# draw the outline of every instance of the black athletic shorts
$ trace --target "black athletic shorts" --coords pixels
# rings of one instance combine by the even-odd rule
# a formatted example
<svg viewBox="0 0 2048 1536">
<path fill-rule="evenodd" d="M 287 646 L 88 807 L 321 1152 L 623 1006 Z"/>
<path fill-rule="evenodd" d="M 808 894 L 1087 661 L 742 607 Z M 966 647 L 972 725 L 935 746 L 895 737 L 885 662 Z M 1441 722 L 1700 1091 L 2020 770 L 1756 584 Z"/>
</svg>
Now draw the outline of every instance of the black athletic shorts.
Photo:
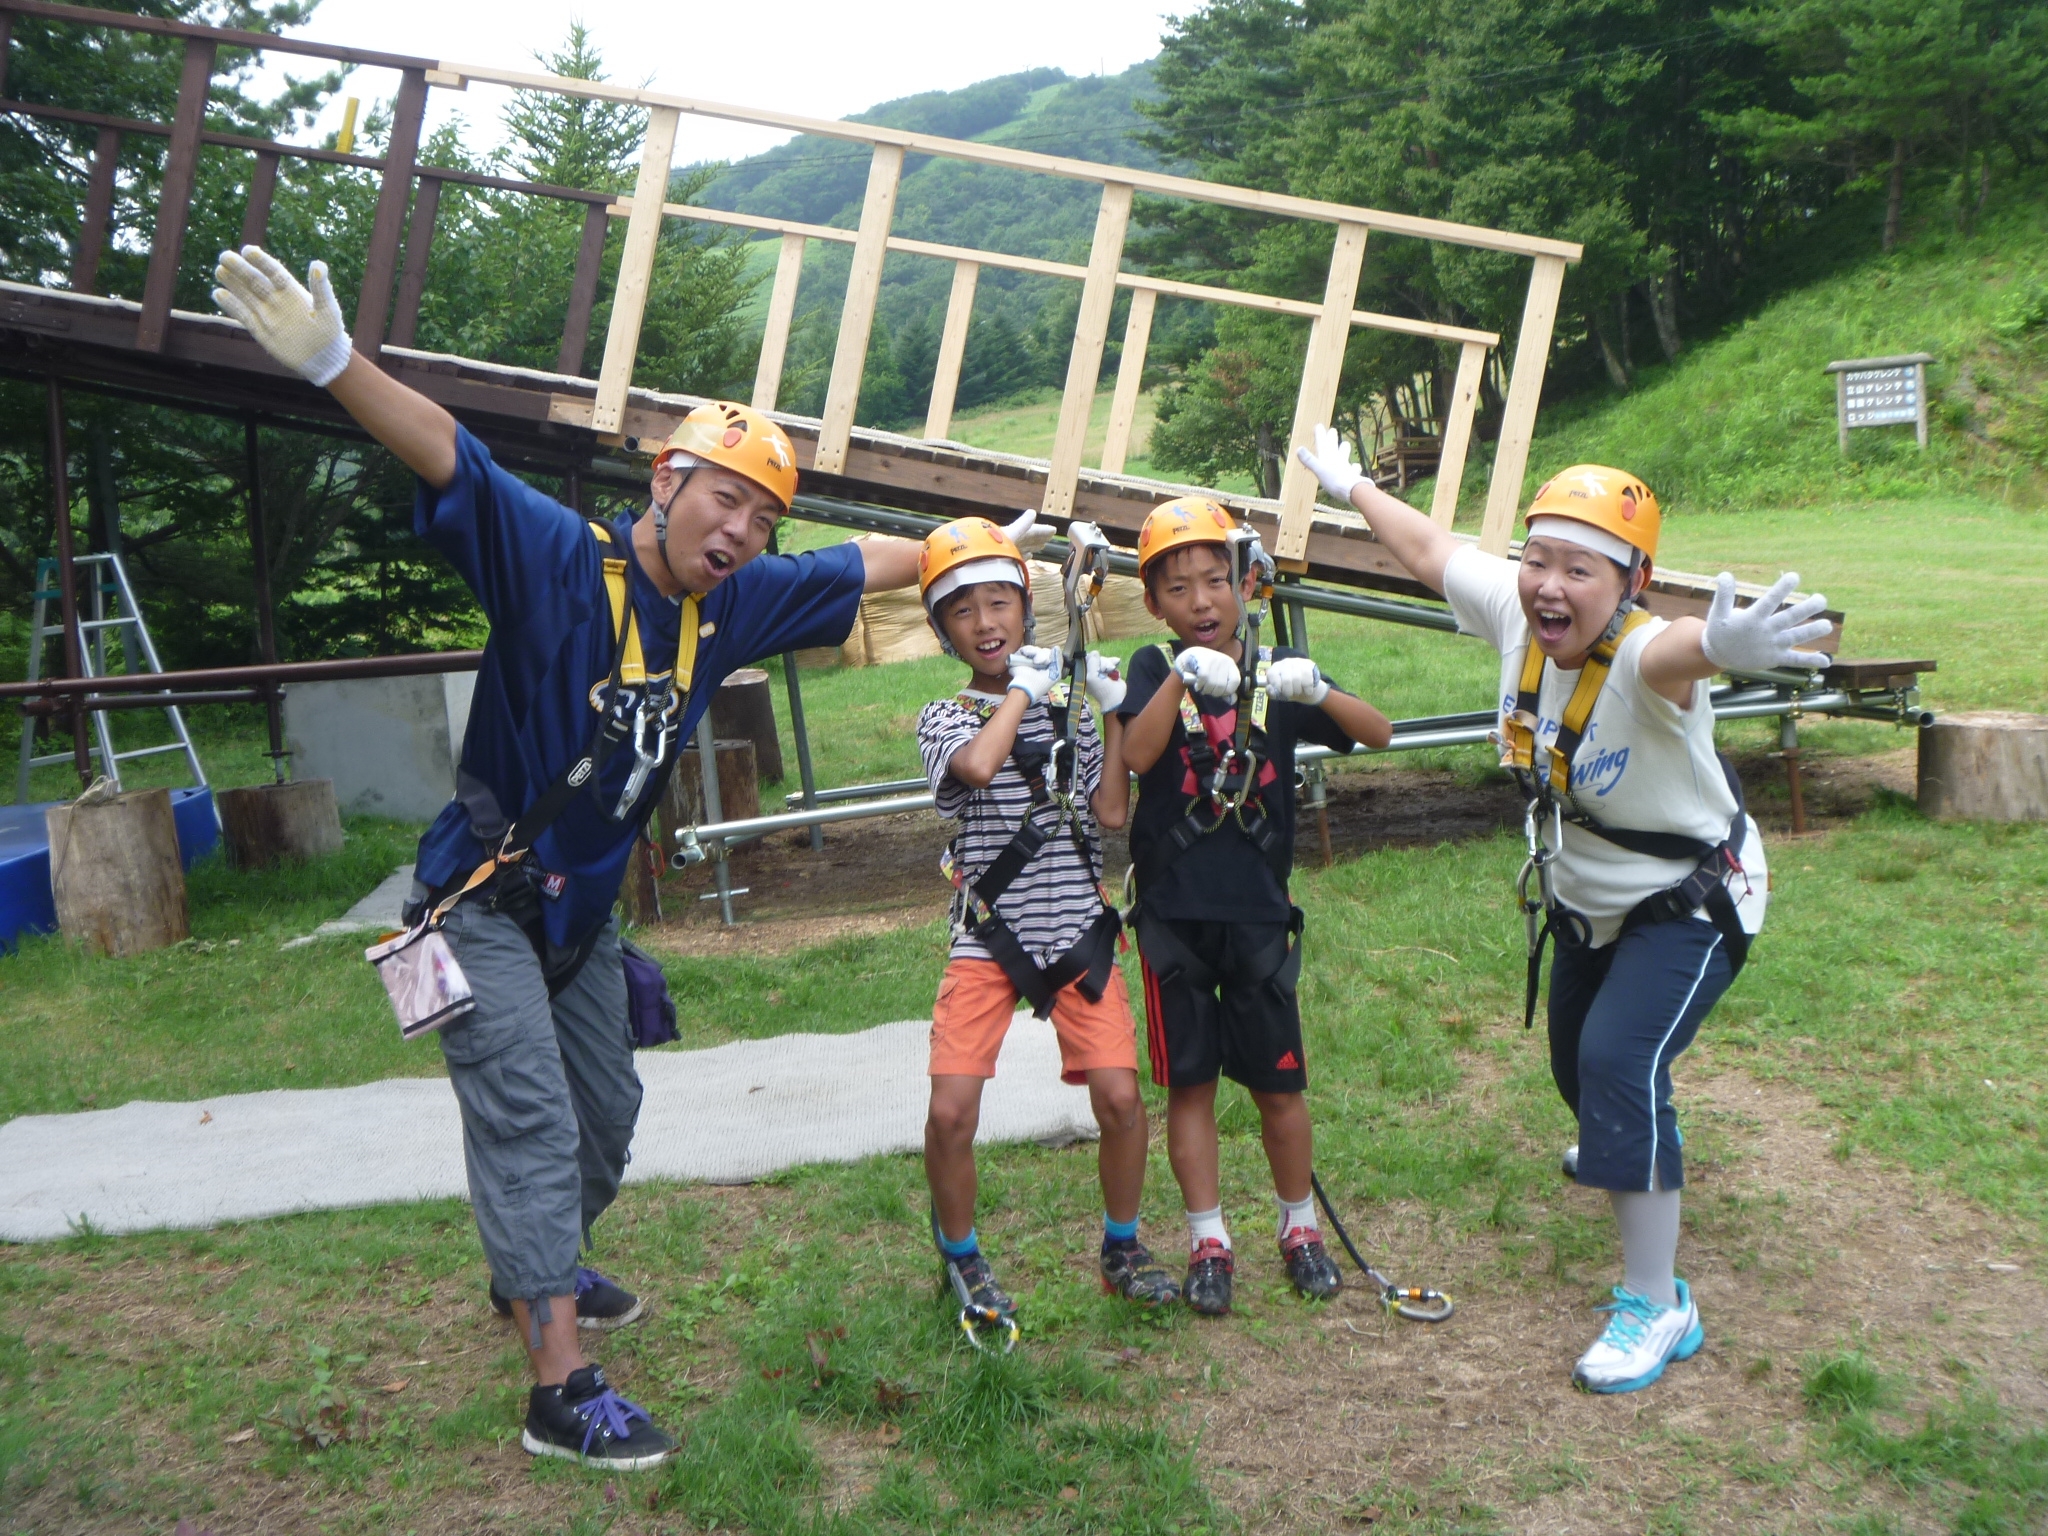
<svg viewBox="0 0 2048 1536">
<path fill-rule="evenodd" d="M 1148 1049 L 1154 1082 L 1167 1088 L 1213 1083 L 1221 1073 L 1251 1090 L 1279 1093 L 1303 1093 L 1307 1082 L 1296 988 L 1299 966 L 1298 950 L 1289 943 L 1299 933 L 1298 922 L 1237 924 L 1140 918 L 1138 932 L 1146 1004 Z"/>
</svg>

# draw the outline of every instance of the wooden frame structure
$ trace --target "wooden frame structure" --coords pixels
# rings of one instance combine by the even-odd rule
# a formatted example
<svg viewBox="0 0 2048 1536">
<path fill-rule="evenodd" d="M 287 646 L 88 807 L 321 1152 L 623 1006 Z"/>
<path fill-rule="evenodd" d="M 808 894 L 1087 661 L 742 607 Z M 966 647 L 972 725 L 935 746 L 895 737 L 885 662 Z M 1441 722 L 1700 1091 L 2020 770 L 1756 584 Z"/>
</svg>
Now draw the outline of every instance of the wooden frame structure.
<svg viewBox="0 0 2048 1536">
<path fill-rule="evenodd" d="M 824 408 L 806 470 L 844 474 L 885 259 L 896 252 L 953 262 L 954 280 L 924 436 L 942 440 L 948 432 L 979 273 L 989 267 L 1080 281 L 1081 299 L 1041 510 L 1058 521 L 1071 517 L 1117 289 L 1132 293 L 1102 470 L 1120 474 L 1126 460 L 1152 318 L 1161 297 L 1238 306 L 1307 319 L 1309 333 L 1282 482 L 1275 554 L 1288 569 L 1304 567 L 1317 485 L 1290 452 L 1332 415 L 1349 331 L 1360 326 L 1425 337 L 1461 348 L 1432 515 L 1447 526 L 1457 503 L 1486 352 L 1500 341 L 1493 333 L 1356 309 L 1356 291 L 1373 231 L 1528 257 L 1532 265 L 1480 544 L 1505 554 L 1520 493 L 1564 270 L 1582 251 L 1567 242 L 871 125 L 818 119 L 561 76 L 385 53 L 31 0 L 0 0 L 0 111 L 97 126 L 99 133 L 72 275 L 74 290 L 92 291 L 114 195 L 114 163 L 124 134 L 167 136 L 170 145 L 135 345 L 140 352 L 162 351 L 202 145 L 242 149 L 255 155 L 243 228 L 245 243 L 262 239 L 282 157 L 377 169 L 383 174 L 355 312 L 354 343 L 369 356 L 413 342 L 442 184 L 455 182 L 583 203 L 587 207 L 557 371 L 581 374 L 610 218 L 627 228 L 594 398 L 582 423 L 602 443 L 622 443 L 644 308 L 665 219 L 672 217 L 780 235 L 781 243 L 753 403 L 774 408 L 808 241 L 849 243 L 853 257 Z M 633 196 L 536 184 L 417 163 L 421 125 L 431 89 L 464 90 L 472 82 L 641 107 L 649 117 Z M 684 116 L 720 119 L 869 145 L 871 156 L 859 227 L 849 230 L 674 204 L 664 199 Z M 1086 264 L 1058 262 L 903 238 L 890 233 L 906 154 L 953 159 L 1096 184 L 1102 192 Z M 221 47 L 285 53 L 398 71 L 400 78 L 387 154 L 374 158 L 208 131 L 203 121 L 207 88 Z M 1334 226 L 1333 250 L 1321 300 L 1308 301 L 1122 271 L 1133 196 L 1141 193 Z M 17 16 L 179 38 L 185 49 L 177 111 L 168 126 L 7 99 L 4 62 Z"/>
</svg>

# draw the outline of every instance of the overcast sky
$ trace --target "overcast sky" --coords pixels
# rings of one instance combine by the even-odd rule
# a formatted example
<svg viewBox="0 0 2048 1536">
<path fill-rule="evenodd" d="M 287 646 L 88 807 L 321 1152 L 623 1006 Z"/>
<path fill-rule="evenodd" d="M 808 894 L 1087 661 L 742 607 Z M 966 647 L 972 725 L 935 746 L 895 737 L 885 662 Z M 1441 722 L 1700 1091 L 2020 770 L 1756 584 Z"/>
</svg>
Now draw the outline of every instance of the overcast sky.
<svg viewBox="0 0 2048 1536">
<path fill-rule="evenodd" d="M 1168 16 L 1194 9 L 1197 0 L 1034 0 L 1020 5 L 971 0 L 751 0 L 741 4 L 674 6 L 610 0 L 586 0 L 581 6 L 525 0 L 323 0 L 303 37 L 472 64 L 532 69 L 534 53 L 558 48 L 575 16 L 589 27 L 613 80 L 721 102 L 836 118 L 912 93 L 961 87 L 981 79 L 1040 66 L 1055 66 L 1075 75 L 1115 73 L 1156 54 Z M 741 125 L 685 117 L 676 150 L 676 163 L 755 154 L 784 136 Z M 487 147 L 505 93 L 473 85 L 467 93 L 432 92 L 428 128 L 459 114 L 478 125 L 468 136 L 473 147 Z M 390 98 L 397 80 L 389 71 L 360 70 L 343 94 Z M 309 61 L 276 56 L 292 74 L 310 74 Z M 338 107 L 319 124 L 322 132 L 337 126 Z"/>
</svg>

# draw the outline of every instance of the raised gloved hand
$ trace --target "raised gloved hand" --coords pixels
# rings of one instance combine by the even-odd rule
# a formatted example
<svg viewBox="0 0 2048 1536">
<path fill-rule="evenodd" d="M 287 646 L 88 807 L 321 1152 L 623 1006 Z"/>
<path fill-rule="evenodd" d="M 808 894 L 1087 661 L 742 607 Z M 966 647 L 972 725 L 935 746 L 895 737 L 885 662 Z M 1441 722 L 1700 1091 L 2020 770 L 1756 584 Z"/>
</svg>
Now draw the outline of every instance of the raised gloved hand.
<svg viewBox="0 0 2048 1536">
<path fill-rule="evenodd" d="M 1322 676 L 1315 662 L 1307 657 L 1288 657 L 1273 661 L 1268 668 L 1266 685 L 1269 697 L 1275 700 L 1319 707 L 1330 691 L 1331 685 Z"/>
<path fill-rule="evenodd" d="M 1029 558 L 1039 553 L 1054 536 L 1054 531 L 1050 526 L 1039 524 L 1035 510 L 1027 508 L 1013 521 L 1003 526 L 1003 530 L 1023 555 Z"/>
<path fill-rule="evenodd" d="M 1103 714 L 1113 711 L 1125 700 L 1126 684 L 1120 675 L 1120 658 L 1092 652 L 1086 656 L 1085 686 L 1089 697 Z"/>
<path fill-rule="evenodd" d="M 1010 689 L 1024 692 L 1032 704 L 1044 703 L 1062 669 L 1063 659 L 1060 647 L 1023 646 L 1009 656 Z"/>
<path fill-rule="evenodd" d="M 1818 616 L 1826 607 L 1826 597 L 1815 593 L 1789 606 L 1780 607 L 1799 584 L 1798 573 L 1784 573 L 1765 595 L 1746 608 L 1735 607 L 1735 577 L 1726 571 L 1720 573 L 1701 645 L 1707 657 L 1717 668 L 1734 671 L 1758 671 L 1782 668 L 1817 670 L 1829 664 L 1826 655 L 1796 648 L 1830 633 L 1831 624 Z"/>
<path fill-rule="evenodd" d="M 312 261 L 308 274 L 310 288 L 301 285 L 280 262 L 258 246 L 249 245 L 240 252 L 222 252 L 216 270 L 215 302 L 225 313 L 241 322 L 270 356 L 317 386 L 326 386 L 346 368 L 351 356 L 351 341 L 324 262 Z"/>
<path fill-rule="evenodd" d="M 1349 506 L 1352 489 L 1367 478 L 1352 461 L 1350 447 L 1335 430 L 1325 424 L 1314 428 L 1314 451 L 1306 447 L 1297 450 L 1297 457 L 1317 478 L 1326 492 L 1339 503 Z"/>
<path fill-rule="evenodd" d="M 1224 654 L 1204 647 L 1193 646 L 1181 651 L 1174 661 L 1173 669 L 1190 691 L 1221 699 L 1233 698 L 1237 693 L 1242 679 L 1237 664 Z"/>
</svg>

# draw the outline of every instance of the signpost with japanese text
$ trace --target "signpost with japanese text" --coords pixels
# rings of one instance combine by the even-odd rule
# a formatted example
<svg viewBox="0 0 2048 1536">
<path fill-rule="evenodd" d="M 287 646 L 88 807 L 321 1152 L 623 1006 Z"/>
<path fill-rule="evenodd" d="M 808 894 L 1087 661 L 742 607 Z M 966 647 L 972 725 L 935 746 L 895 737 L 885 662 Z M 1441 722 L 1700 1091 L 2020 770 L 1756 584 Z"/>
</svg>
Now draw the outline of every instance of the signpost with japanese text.
<svg viewBox="0 0 2048 1536">
<path fill-rule="evenodd" d="M 1919 448 L 1926 448 L 1928 440 L 1925 367 L 1934 358 L 1928 353 L 1834 361 L 1825 370 L 1835 376 L 1838 412 L 1838 441 L 1842 452 L 1847 453 L 1849 430 L 1857 428 L 1913 423 Z"/>
</svg>

